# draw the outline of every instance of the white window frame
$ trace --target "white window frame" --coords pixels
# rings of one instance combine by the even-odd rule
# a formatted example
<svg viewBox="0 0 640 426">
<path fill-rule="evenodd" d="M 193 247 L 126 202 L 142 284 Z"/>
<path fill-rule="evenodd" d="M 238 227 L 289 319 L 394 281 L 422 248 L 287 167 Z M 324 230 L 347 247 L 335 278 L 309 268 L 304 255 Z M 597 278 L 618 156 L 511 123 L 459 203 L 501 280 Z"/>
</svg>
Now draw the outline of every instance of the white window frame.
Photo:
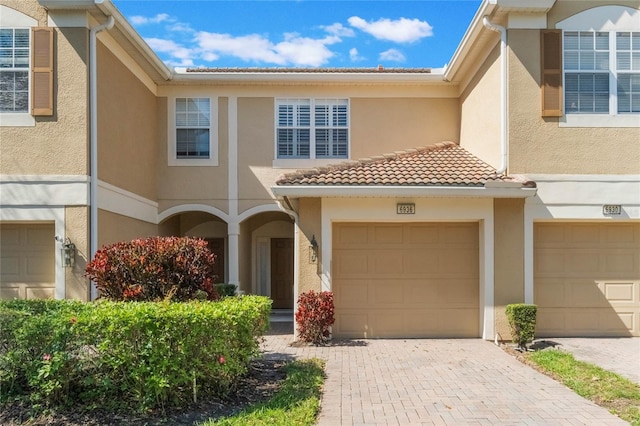
<svg viewBox="0 0 640 426">
<path fill-rule="evenodd" d="M 640 127 L 640 113 L 634 112 L 624 112 L 618 113 L 617 86 L 617 75 L 627 72 L 617 69 L 617 55 L 616 34 L 622 32 L 640 32 L 640 10 L 622 6 L 609 5 L 597 7 L 586 10 L 557 23 L 556 28 L 563 30 L 562 36 L 563 44 L 562 48 L 563 60 L 563 84 L 564 98 L 566 103 L 566 74 L 573 72 L 581 72 L 571 70 L 567 71 L 565 57 L 566 50 L 564 40 L 566 32 L 589 32 L 593 33 L 604 32 L 609 34 L 609 66 L 606 72 L 609 76 L 609 113 L 574 113 L 565 111 L 559 122 L 560 127 L 621 127 L 636 128 Z M 585 73 L 599 72 L 586 70 Z"/>
<path fill-rule="evenodd" d="M 31 32 L 32 27 L 38 26 L 38 21 L 34 18 L 3 5 L 0 5 L 0 28 L 7 29 L 27 29 L 29 32 L 29 65 L 26 69 L 29 81 L 28 108 L 26 112 L 0 112 L 0 127 L 35 127 L 35 119 L 31 114 L 31 49 L 32 47 Z"/>
<path fill-rule="evenodd" d="M 274 109 L 274 121 L 275 125 L 274 134 L 274 156 L 273 167 L 280 168 L 300 168 L 331 164 L 349 159 L 351 148 L 350 143 L 351 139 L 350 120 L 351 116 L 350 111 L 350 100 L 347 98 L 276 98 Z M 309 133 L 309 156 L 302 156 L 279 157 L 278 131 L 285 128 L 292 129 L 308 129 Z M 316 130 L 325 130 L 342 129 L 346 130 L 346 156 L 326 156 L 318 157 L 316 153 Z M 322 126 L 316 123 L 316 106 L 321 105 L 346 105 L 346 125 L 334 125 Z M 279 126 L 279 107 L 282 105 L 291 105 L 295 106 L 304 105 L 309 105 L 310 122 L 308 126 L 297 122 L 289 126 Z"/>
<path fill-rule="evenodd" d="M 219 166 L 218 155 L 218 98 L 199 94 L 186 94 L 184 95 L 178 95 L 168 98 L 168 159 L 168 166 Z M 209 127 L 209 158 L 178 158 L 177 153 L 177 133 L 178 127 L 176 123 L 176 105 L 177 99 L 185 99 L 208 99 L 210 107 Z"/>
</svg>

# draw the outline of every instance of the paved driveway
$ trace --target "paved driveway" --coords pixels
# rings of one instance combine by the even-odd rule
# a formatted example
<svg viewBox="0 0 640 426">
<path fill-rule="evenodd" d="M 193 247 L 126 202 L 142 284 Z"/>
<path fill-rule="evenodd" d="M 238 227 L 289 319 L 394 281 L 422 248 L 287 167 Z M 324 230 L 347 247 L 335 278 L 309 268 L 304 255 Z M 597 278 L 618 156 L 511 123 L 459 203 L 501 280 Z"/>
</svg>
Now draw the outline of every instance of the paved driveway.
<svg viewBox="0 0 640 426">
<path fill-rule="evenodd" d="M 549 378 L 522 364 L 490 342 L 477 339 L 394 339 L 338 341 L 327 347 L 290 347 L 294 336 L 279 323 L 266 339 L 263 346 L 266 357 L 281 358 L 291 357 L 298 358 L 318 357 L 325 359 L 327 375 L 319 419 L 320 425 L 519 425 L 551 425 L 555 424 L 578 425 L 622 425 L 626 423 Z"/>
</svg>

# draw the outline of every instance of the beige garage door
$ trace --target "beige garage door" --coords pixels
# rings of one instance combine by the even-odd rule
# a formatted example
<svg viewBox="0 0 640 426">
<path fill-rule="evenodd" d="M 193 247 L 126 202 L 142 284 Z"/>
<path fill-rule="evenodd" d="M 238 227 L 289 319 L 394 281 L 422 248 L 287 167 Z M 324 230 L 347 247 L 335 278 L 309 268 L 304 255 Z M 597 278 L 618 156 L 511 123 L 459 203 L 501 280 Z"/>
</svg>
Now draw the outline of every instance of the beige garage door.
<svg viewBox="0 0 640 426">
<path fill-rule="evenodd" d="M 53 224 L 0 224 L 0 298 L 4 299 L 25 298 L 53 298 L 55 294 L 55 237 Z"/>
<path fill-rule="evenodd" d="M 478 223 L 412 223 L 406 224 L 338 223 L 333 226 L 333 254 L 332 283 L 336 308 L 333 332 L 336 337 L 378 338 L 387 337 L 477 337 L 479 333 L 479 276 Z"/>
<path fill-rule="evenodd" d="M 640 336 L 640 223 L 597 224 L 593 223 L 537 223 L 534 227 L 534 301 L 539 306 L 537 330 L 537 336 Z"/>
</svg>

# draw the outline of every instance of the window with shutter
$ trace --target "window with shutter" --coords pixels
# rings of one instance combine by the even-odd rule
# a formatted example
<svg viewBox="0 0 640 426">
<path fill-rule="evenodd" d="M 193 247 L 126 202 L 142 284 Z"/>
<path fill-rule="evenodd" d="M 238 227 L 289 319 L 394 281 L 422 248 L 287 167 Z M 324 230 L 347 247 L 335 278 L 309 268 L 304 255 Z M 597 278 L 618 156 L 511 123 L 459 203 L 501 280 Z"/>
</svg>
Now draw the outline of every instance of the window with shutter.
<svg viewBox="0 0 640 426">
<path fill-rule="evenodd" d="M 52 28 L 37 27 L 32 29 L 33 46 L 32 51 L 32 105 L 31 110 L 33 116 L 49 116 L 53 115 L 53 42 L 54 33 Z"/>
<path fill-rule="evenodd" d="M 562 61 L 561 38 L 561 31 L 557 30 L 542 30 L 541 35 L 542 80 L 542 117 L 562 116 Z"/>
<path fill-rule="evenodd" d="M 5 113 L 29 113 L 29 89 L 30 33 L 29 29 L 23 28 L 0 28 L 0 112 Z"/>
<path fill-rule="evenodd" d="M 600 126 L 615 127 L 640 127 L 638 116 L 640 112 L 640 25 L 640 10 L 622 6 L 610 5 L 594 8 L 578 13 L 556 24 L 562 34 L 562 74 L 564 81 L 564 99 L 563 104 L 565 115 L 563 122 L 569 125 L 596 127 Z"/>
<path fill-rule="evenodd" d="M 317 159 L 348 158 L 349 144 L 349 108 L 347 99 L 276 99 L 276 159 Z"/>
</svg>

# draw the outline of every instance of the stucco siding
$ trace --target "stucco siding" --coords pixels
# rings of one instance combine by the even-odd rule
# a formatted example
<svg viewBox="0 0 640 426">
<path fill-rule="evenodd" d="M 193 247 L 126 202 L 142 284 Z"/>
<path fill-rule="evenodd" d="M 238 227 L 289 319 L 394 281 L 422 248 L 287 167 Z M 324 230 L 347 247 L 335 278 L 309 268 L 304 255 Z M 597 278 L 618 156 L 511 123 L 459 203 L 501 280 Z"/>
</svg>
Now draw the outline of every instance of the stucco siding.
<svg viewBox="0 0 640 426">
<path fill-rule="evenodd" d="M 103 210 L 99 210 L 98 215 L 99 224 L 98 229 L 99 240 L 98 245 L 100 247 L 104 245 L 124 241 L 129 241 L 136 238 L 146 237 L 158 235 L 158 226 L 153 224 L 117 214 Z"/>
<path fill-rule="evenodd" d="M 8 127 L 0 126 L 0 140 L 2 140 L 2 154 L 0 158 L 0 168 L 3 174 L 30 175 L 56 174 L 63 175 L 86 175 L 88 168 L 88 124 L 87 120 L 88 108 L 88 77 L 87 68 L 88 46 L 88 30 L 81 28 L 56 28 L 54 47 L 54 73 L 55 77 L 54 94 L 54 115 L 50 117 L 35 117 L 35 127 Z"/>
<path fill-rule="evenodd" d="M 542 174 L 635 174 L 640 173 L 640 129 L 636 128 L 560 127 L 558 118 L 541 118 L 540 69 L 540 55 L 539 34 L 538 30 L 509 30 L 510 53 L 509 58 L 509 172 L 513 174 L 533 173 Z"/>
<path fill-rule="evenodd" d="M 90 297 L 90 282 L 83 276 L 87 262 L 91 260 L 89 236 L 89 208 L 82 206 L 65 208 L 65 236 L 76 245 L 77 252 L 75 260 L 76 262 L 74 268 L 64 268 L 65 276 L 65 298 L 87 301 Z M 56 243 L 56 250 L 60 246 Z"/>
<path fill-rule="evenodd" d="M 461 115 L 460 132 L 460 145 L 495 168 L 500 167 L 501 157 L 501 127 L 500 114 L 501 90 L 500 48 L 498 43 L 479 68 L 477 73 L 464 90 L 460 98 Z"/>
<path fill-rule="evenodd" d="M 506 305 L 513 303 L 524 303 L 524 199 L 494 199 L 494 221 L 495 273 L 494 292 L 495 326 L 496 332 L 501 338 L 507 340 L 511 338 L 508 324 L 505 313 Z"/>
<path fill-rule="evenodd" d="M 322 269 L 322 265 L 321 248 L 323 244 L 321 233 L 321 204 L 322 200 L 319 198 L 304 198 L 300 200 L 298 214 L 299 212 L 299 249 L 298 256 L 299 260 L 298 293 L 299 294 L 312 290 L 317 291 L 322 291 L 322 285 L 320 276 Z M 311 263 L 309 260 L 311 241 L 314 236 L 319 246 L 317 263 Z"/>
<path fill-rule="evenodd" d="M 548 28 L 554 28 L 557 23 L 582 11 L 600 6 L 608 6 L 614 3 L 615 5 L 639 8 L 640 6 L 637 0 L 616 0 L 615 2 L 604 0 L 585 0 L 581 1 L 569 0 L 557 0 L 553 8 L 548 12 L 547 16 Z"/>
<path fill-rule="evenodd" d="M 238 183 L 239 213 L 248 209 L 271 201 L 273 197 L 269 188 L 274 185 L 275 181 L 282 171 L 271 169 L 275 151 L 274 138 L 274 98 L 267 97 L 261 98 L 238 98 Z"/>
<path fill-rule="evenodd" d="M 138 78 L 112 53 L 98 41 L 98 133 L 99 178 L 103 181 L 151 200 L 156 200 L 156 149 L 158 143 L 157 130 L 156 98 Z"/>
<path fill-rule="evenodd" d="M 357 159 L 405 149 L 425 146 L 444 141 L 459 142 L 460 111 L 458 99 L 406 98 L 350 98 L 350 127 L 351 159 Z"/>
</svg>

